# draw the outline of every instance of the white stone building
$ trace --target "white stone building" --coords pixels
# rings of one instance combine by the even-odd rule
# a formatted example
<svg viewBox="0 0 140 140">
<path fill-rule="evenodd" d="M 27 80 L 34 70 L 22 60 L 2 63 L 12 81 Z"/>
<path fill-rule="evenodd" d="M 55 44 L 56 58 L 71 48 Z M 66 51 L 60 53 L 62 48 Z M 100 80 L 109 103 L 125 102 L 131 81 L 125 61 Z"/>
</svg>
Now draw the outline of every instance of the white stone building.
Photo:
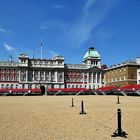
<svg viewBox="0 0 140 140">
<path fill-rule="evenodd" d="M 85 54 L 83 58 L 83 64 L 65 64 L 64 61 L 64 57 L 62 56 L 57 56 L 53 59 L 43 59 L 29 58 L 28 55 L 24 54 L 20 54 L 19 57 L 19 62 L 14 62 L 11 60 L 7 62 L 0 62 L 0 88 L 40 88 L 41 85 L 43 85 L 47 88 L 85 88 L 94 89 L 100 87 L 102 87 L 104 83 L 103 82 L 104 71 L 101 67 L 101 58 L 99 52 L 97 51 L 93 48 L 89 48 L 89 49 Z"/>
</svg>

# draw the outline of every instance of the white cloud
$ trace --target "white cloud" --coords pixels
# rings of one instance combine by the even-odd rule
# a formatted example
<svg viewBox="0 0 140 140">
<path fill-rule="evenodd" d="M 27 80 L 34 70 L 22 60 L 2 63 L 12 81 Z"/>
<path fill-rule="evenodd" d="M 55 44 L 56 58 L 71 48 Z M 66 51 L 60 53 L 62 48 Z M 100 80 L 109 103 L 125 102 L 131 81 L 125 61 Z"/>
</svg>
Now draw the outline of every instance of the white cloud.
<svg viewBox="0 0 140 140">
<path fill-rule="evenodd" d="M 41 22 L 40 29 L 43 30 L 56 30 L 60 29 L 61 30 L 65 30 L 69 29 L 70 26 L 68 26 L 70 25 L 64 22 L 62 22 L 58 20 L 49 20 L 47 21 L 46 21 L 42 23 Z"/>
<path fill-rule="evenodd" d="M 60 55 L 52 50 L 49 50 L 49 52 L 51 55 L 53 59 L 54 57 Z"/>
<path fill-rule="evenodd" d="M 70 43 L 72 44 L 71 46 L 75 45 L 73 46 L 81 47 L 84 42 L 87 41 L 92 31 L 94 34 L 94 29 L 102 23 L 102 22 L 106 17 L 108 13 L 111 9 L 119 0 L 85 0 L 85 3 L 82 9 L 81 8 L 81 13 L 72 24 L 69 24 L 65 22 L 57 20 L 48 20 L 44 22 L 40 25 L 40 29 L 45 30 L 60 30 L 62 34 L 62 30 L 63 32 L 63 36 L 67 37 L 69 42 L 70 45 Z"/>
<path fill-rule="evenodd" d="M 65 8 L 64 7 L 64 5 L 56 4 L 55 4 L 51 6 L 54 8 L 59 9 Z"/>
<path fill-rule="evenodd" d="M 84 6 L 83 10 L 86 12 L 89 10 L 90 6 L 91 6 L 96 3 L 97 0 L 87 0 Z"/>
<path fill-rule="evenodd" d="M 7 51 L 11 51 L 15 49 L 15 48 L 8 44 L 9 43 L 4 42 L 3 44 L 5 45 L 3 45 L 4 47 Z"/>
<path fill-rule="evenodd" d="M 118 0 L 87 0 L 83 8 L 83 12 L 82 14 L 73 26 L 71 30 L 71 35 L 75 35 L 75 41 L 77 42 L 77 46 L 80 47 L 89 37 L 91 32 L 98 26 L 99 26 L 106 17 L 106 16 L 109 11 L 115 4 Z"/>
<path fill-rule="evenodd" d="M 0 28 L 0 32 L 4 32 L 3 33 L 7 31 L 3 28 Z"/>
</svg>

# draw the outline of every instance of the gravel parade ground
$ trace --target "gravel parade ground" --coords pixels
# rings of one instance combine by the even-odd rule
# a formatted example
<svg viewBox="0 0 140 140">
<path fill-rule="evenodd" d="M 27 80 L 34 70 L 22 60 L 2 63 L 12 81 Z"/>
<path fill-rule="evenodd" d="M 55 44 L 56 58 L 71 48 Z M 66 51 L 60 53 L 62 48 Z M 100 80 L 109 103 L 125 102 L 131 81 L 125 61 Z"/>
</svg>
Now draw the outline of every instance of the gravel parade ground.
<svg viewBox="0 0 140 140">
<path fill-rule="evenodd" d="M 120 137 L 110 137 L 117 128 L 117 109 L 120 108 L 122 112 L 122 129 L 128 134 L 126 140 L 140 140 L 140 97 L 128 97 L 120 96 L 120 104 L 116 104 L 117 100 L 117 96 L 98 96 L 94 95 L 92 96 L 0 96 L 0 140 L 114 140 L 125 139 Z M 84 103 L 84 111 L 87 113 L 81 115 L 79 114 L 81 110 L 81 99 Z M 71 107 L 72 103 L 72 97 L 74 100 L 74 106 L 76 107 Z"/>
</svg>

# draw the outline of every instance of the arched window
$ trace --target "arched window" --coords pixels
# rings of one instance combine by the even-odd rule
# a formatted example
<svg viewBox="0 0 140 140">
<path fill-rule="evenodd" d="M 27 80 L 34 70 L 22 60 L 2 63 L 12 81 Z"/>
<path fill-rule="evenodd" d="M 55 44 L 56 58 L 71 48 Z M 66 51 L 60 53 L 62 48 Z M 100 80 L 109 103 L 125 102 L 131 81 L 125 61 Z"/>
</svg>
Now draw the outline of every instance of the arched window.
<svg viewBox="0 0 140 140">
<path fill-rule="evenodd" d="M 9 75 L 6 76 L 6 81 L 9 81 Z"/>
<path fill-rule="evenodd" d="M 14 76 L 12 76 L 11 79 L 11 81 L 14 81 Z"/>
<path fill-rule="evenodd" d="M 4 81 L 4 75 L 2 75 L 1 78 L 2 81 Z"/>
</svg>

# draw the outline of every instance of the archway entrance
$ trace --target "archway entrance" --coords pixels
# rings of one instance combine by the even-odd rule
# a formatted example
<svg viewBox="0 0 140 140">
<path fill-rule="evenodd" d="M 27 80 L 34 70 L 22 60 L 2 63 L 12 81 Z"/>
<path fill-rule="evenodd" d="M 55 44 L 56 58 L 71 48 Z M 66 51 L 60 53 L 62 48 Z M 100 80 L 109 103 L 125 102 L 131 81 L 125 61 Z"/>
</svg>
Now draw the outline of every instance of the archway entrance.
<svg viewBox="0 0 140 140">
<path fill-rule="evenodd" d="M 41 94 L 45 94 L 45 86 L 43 85 L 42 84 L 40 88 L 41 90 Z"/>
</svg>

